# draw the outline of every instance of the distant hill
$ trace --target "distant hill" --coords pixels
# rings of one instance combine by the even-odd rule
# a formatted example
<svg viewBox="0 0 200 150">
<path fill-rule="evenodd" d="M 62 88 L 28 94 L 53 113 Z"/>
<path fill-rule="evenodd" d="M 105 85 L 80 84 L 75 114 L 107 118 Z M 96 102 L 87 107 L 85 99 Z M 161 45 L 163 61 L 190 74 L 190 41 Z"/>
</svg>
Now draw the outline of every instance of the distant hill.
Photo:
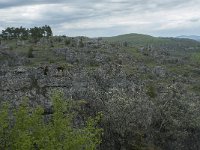
<svg viewBox="0 0 200 150">
<path fill-rule="evenodd" d="M 170 38 L 162 37 L 155 37 L 148 35 L 132 33 L 131 34 L 127 34 L 110 37 L 105 37 L 102 39 L 111 42 L 122 42 L 126 41 L 127 42 L 131 45 L 136 46 L 145 46 L 149 45 L 161 47 L 165 46 L 169 48 L 172 47 L 191 47 L 200 46 L 200 43 L 192 39 L 179 38 L 175 38 L 169 37 Z"/>
<path fill-rule="evenodd" d="M 105 40 L 107 40 L 111 42 L 116 42 L 125 41 L 138 44 L 141 43 L 152 42 L 156 40 L 156 38 L 152 36 L 148 35 L 139 34 L 133 33 L 129 34 L 119 35 L 118 36 L 108 37 L 102 38 Z"/>
<path fill-rule="evenodd" d="M 200 41 L 200 36 L 194 35 L 185 36 L 187 35 L 183 35 L 181 36 L 176 37 L 178 38 L 191 39 L 193 40 Z"/>
<path fill-rule="evenodd" d="M 110 37 L 103 37 L 103 40 L 106 40 L 110 42 L 121 42 L 125 41 L 135 45 L 153 44 L 167 44 L 178 43 L 178 42 L 180 43 L 193 44 L 191 45 L 195 44 L 199 44 L 198 42 L 193 39 L 185 38 L 181 38 L 165 37 L 155 37 L 148 35 L 143 34 L 131 33 L 132 34 L 127 34 L 121 35 Z"/>
</svg>

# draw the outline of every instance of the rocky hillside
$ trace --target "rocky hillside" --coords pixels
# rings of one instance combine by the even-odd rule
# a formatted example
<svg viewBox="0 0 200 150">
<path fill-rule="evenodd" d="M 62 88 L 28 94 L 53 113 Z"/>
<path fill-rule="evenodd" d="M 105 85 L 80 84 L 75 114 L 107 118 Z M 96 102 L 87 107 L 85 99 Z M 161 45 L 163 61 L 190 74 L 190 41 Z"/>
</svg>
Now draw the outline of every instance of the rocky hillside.
<svg viewBox="0 0 200 150">
<path fill-rule="evenodd" d="M 71 37 L 54 37 L 50 39 L 42 39 L 37 44 L 33 44 L 28 41 L 3 41 L 0 50 L 0 97 L 1 101 L 7 101 L 17 106 L 24 97 L 28 97 L 33 105 L 38 103 L 44 105 L 47 115 L 51 110 L 51 104 L 49 99 L 51 91 L 57 89 L 63 91 L 66 97 L 75 100 L 85 99 L 88 103 L 85 109 L 87 114 L 92 115 L 97 112 L 101 112 L 105 115 L 100 125 L 104 130 L 103 141 L 102 139 L 101 149 L 116 150 L 138 150 L 142 149 L 167 150 L 199 150 L 200 148 L 200 86 L 200 71 L 198 57 L 200 53 L 200 45 L 198 42 L 172 39 L 160 40 L 163 42 L 156 41 L 156 45 L 151 40 L 142 42 L 136 39 L 132 40 L 125 38 L 119 41 L 106 39 L 102 38 L 94 39 L 83 37 L 69 38 Z M 28 53 L 32 53 L 32 57 L 29 57 Z"/>
</svg>

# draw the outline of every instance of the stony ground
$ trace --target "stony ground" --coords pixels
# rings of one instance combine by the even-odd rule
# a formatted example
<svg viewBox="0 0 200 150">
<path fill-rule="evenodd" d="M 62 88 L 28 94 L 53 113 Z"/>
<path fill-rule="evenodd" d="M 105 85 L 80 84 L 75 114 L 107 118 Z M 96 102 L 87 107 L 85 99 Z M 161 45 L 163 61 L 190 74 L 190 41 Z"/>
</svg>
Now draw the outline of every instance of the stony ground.
<svg viewBox="0 0 200 150">
<path fill-rule="evenodd" d="M 143 149 L 160 149 L 173 150 L 177 149 L 184 150 L 196 150 L 200 149 L 200 112 L 199 108 L 200 104 L 200 71 L 199 64 L 191 59 L 190 48 L 186 47 L 183 51 L 177 53 L 168 48 L 149 46 L 131 46 L 120 43 L 112 43 L 98 39 L 94 39 L 84 38 L 84 45 L 80 45 L 80 37 L 71 39 L 74 44 L 68 45 L 64 45 L 65 37 L 55 37 L 53 40 L 53 46 L 43 40 L 37 45 L 32 45 L 27 42 L 25 45 L 18 45 L 11 49 L 8 42 L 0 47 L 0 95 L 1 101 L 9 101 L 16 107 L 24 97 L 28 97 L 33 105 L 38 104 L 42 104 L 47 110 L 51 109 L 50 95 L 52 90 L 60 90 L 64 92 L 66 98 L 77 100 L 83 99 L 88 102 L 85 111 L 91 115 L 101 111 L 105 115 L 100 125 L 104 128 L 104 134 L 101 149 L 111 149 L 115 150 L 132 149 L 138 150 Z M 30 45 L 33 46 L 33 58 L 28 58 L 26 54 Z M 192 50 L 196 50 L 196 44 Z"/>
</svg>

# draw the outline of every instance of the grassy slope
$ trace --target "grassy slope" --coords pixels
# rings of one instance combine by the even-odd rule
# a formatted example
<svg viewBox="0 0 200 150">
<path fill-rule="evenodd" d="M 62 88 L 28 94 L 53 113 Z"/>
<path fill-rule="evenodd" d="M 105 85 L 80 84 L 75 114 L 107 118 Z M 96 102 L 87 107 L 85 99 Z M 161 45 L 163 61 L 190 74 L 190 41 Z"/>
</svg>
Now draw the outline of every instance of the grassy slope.
<svg viewBox="0 0 200 150">
<path fill-rule="evenodd" d="M 188 39 L 169 38 L 154 37 L 149 35 L 137 34 L 131 33 L 133 34 L 128 34 L 116 36 L 110 37 L 104 37 L 103 40 L 111 42 L 122 42 L 126 41 L 133 46 L 145 46 L 149 45 L 160 46 L 172 46 L 176 47 L 182 45 L 180 46 L 193 47 L 200 46 L 200 43 L 196 41 Z"/>
</svg>

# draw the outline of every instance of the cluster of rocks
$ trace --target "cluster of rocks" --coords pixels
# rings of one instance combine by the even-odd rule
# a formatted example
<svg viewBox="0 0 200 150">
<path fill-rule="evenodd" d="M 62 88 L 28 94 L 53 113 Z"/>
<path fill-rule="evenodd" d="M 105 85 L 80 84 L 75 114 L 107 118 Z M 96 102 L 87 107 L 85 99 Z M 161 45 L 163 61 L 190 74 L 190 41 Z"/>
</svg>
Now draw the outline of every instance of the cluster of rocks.
<svg viewBox="0 0 200 150">
<path fill-rule="evenodd" d="M 29 62 L 29 60 L 25 57 L 18 55 L 16 52 L 8 50 L 8 48 L 4 47 L 0 47 L 0 67 L 14 66 L 18 66 L 28 64 Z"/>
</svg>

